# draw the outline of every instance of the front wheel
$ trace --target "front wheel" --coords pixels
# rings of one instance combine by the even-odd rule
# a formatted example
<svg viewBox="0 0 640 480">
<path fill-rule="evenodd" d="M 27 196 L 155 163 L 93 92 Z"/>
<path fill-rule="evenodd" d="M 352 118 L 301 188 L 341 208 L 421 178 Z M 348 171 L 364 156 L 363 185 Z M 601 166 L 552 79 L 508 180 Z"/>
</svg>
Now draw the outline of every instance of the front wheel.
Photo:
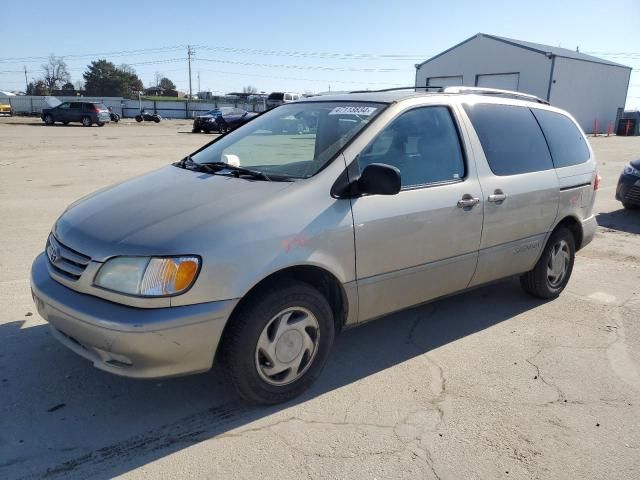
<svg viewBox="0 0 640 480">
<path fill-rule="evenodd" d="M 158 123 L 162 120 L 158 117 L 154 117 L 153 120 L 156 123 Z"/>
<path fill-rule="evenodd" d="M 81 122 L 84 127 L 89 127 L 92 125 L 92 121 L 90 117 L 86 116 L 84 116 L 83 118 L 82 116 Z"/>
<path fill-rule="evenodd" d="M 143 120 L 142 116 L 138 115 L 136 115 L 135 118 L 136 122 L 138 122 L 139 123 L 143 121 Z"/>
<path fill-rule="evenodd" d="M 640 207 L 636 206 L 636 205 L 624 202 L 622 202 L 623 207 L 628 210 L 636 210 L 640 208 Z"/>
<path fill-rule="evenodd" d="M 221 122 L 219 125 L 219 132 L 222 134 L 224 134 L 228 132 L 229 131 L 228 124 L 227 126 L 226 122 Z"/>
<path fill-rule="evenodd" d="M 552 299 L 558 296 L 566 286 L 572 273 L 575 257 L 575 242 L 572 234 L 566 227 L 558 227 L 550 237 L 540 258 L 533 269 L 520 277 L 521 285 L 526 292 L 543 299 Z"/>
<path fill-rule="evenodd" d="M 47 125 L 52 125 L 54 124 L 54 120 L 52 115 L 48 114 L 44 116 L 44 123 Z"/>
<path fill-rule="evenodd" d="M 275 404 L 289 400 L 301 394 L 317 379 L 327 359 L 333 343 L 335 330 L 332 311 L 325 297 L 312 286 L 296 281 L 283 288 L 264 289 L 246 302 L 234 316 L 224 339 L 223 347 L 225 367 L 230 381 L 245 400 L 260 404 Z"/>
<path fill-rule="evenodd" d="M 105 124 L 105 122 L 99 122 L 97 124 L 99 127 L 103 127 Z"/>
</svg>

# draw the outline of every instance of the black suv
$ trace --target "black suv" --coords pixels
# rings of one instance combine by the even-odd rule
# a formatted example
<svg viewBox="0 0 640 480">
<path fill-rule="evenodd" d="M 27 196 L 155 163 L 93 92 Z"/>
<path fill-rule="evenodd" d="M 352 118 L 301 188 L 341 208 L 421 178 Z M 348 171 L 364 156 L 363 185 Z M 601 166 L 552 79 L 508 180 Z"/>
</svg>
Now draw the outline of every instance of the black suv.
<svg viewBox="0 0 640 480">
<path fill-rule="evenodd" d="M 71 122 L 80 122 L 84 126 L 88 127 L 95 123 L 99 126 L 103 126 L 110 121 L 110 114 L 106 106 L 100 103 L 92 102 L 65 102 L 53 108 L 47 108 L 42 110 L 41 119 L 48 125 L 52 125 L 56 122 L 60 122 L 66 125 Z"/>
</svg>

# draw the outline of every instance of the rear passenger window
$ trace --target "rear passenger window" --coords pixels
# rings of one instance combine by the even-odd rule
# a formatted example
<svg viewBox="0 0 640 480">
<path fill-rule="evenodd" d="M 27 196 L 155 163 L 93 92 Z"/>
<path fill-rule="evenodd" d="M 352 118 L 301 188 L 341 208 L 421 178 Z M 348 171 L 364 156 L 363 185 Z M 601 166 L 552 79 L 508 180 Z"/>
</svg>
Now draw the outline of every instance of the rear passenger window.
<svg viewBox="0 0 640 480">
<path fill-rule="evenodd" d="M 590 155 L 584 137 L 573 121 L 566 116 L 558 113 L 539 109 L 532 109 L 533 112 L 539 123 L 546 138 L 556 168 L 566 167 L 583 163 L 589 159 Z"/>
<path fill-rule="evenodd" d="M 80 102 L 71 102 L 70 107 L 70 108 L 75 109 L 80 109 L 82 105 L 82 103 Z"/>
<path fill-rule="evenodd" d="M 394 166 L 400 170 L 402 188 L 408 188 L 442 182 L 460 181 L 465 175 L 465 164 L 457 130 L 448 108 L 443 106 L 414 108 L 402 114 L 384 129 L 363 152 L 358 158 L 360 172 L 370 163 L 382 163 Z"/>
<path fill-rule="evenodd" d="M 464 106 L 478 135 L 489 165 L 493 173 L 500 176 L 521 174 L 552 169 L 553 163 L 545 139 L 535 118 L 529 108 L 509 105 L 485 104 L 468 105 Z"/>
</svg>

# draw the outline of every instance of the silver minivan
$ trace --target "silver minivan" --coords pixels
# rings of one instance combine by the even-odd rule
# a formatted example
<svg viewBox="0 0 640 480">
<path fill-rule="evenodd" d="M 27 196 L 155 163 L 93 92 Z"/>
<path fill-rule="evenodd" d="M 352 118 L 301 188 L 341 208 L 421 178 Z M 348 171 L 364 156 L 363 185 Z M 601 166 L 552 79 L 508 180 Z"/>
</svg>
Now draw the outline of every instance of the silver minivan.
<svg viewBox="0 0 640 480">
<path fill-rule="evenodd" d="M 393 312 L 516 274 L 527 292 L 546 300 L 558 296 L 570 279 L 576 251 L 592 240 L 597 225 L 591 210 L 599 181 L 594 154 L 572 116 L 535 98 L 512 92 L 449 88 L 437 93 L 386 91 L 309 98 L 272 109 L 234 131 L 220 137 L 176 163 L 91 194 L 68 206 L 52 228 L 43 253 L 34 260 L 31 275 L 32 294 L 40 314 L 50 323 L 53 337 L 101 369 L 122 376 L 141 378 L 176 376 L 206 371 L 220 362 L 242 397 L 256 403 L 278 403 L 300 394 L 319 376 L 337 334 L 344 329 Z M 314 118 L 313 127 L 294 134 L 282 133 L 282 118 Z"/>
</svg>

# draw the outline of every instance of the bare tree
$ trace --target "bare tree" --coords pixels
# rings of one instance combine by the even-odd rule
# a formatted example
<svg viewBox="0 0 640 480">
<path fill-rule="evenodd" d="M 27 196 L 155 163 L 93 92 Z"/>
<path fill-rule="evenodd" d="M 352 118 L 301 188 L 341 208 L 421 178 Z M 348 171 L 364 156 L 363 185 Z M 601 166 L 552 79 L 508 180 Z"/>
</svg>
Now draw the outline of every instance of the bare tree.
<svg viewBox="0 0 640 480">
<path fill-rule="evenodd" d="M 255 86 L 249 85 L 244 87 L 243 88 L 243 93 L 248 94 L 255 94 L 259 91 L 258 90 Z"/>
<path fill-rule="evenodd" d="M 83 90 L 84 88 L 84 81 L 80 80 L 77 80 L 74 84 L 75 89 L 79 91 Z"/>
<path fill-rule="evenodd" d="M 118 69 L 122 71 L 123 72 L 134 75 L 136 74 L 136 70 L 130 65 L 124 63 L 119 65 Z"/>
<path fill-rule="evenodd" d="M 154 76 L 155 86 L 160 86 L 160 83 L 164 76 L 163 74 L 159 72 L 155 72 Z"/>
<path fill-rule="evenodd" d="M 70 75 L 68 72 L 66 63 L 64 61 L 63 57 L 57 57 L 53 54 L 51 54 L 47 64 L 42 64 L 43 76 L 43 80 L 50 92 L 57 89 L 59 85 L 70 81 Z"/>
</svg>

